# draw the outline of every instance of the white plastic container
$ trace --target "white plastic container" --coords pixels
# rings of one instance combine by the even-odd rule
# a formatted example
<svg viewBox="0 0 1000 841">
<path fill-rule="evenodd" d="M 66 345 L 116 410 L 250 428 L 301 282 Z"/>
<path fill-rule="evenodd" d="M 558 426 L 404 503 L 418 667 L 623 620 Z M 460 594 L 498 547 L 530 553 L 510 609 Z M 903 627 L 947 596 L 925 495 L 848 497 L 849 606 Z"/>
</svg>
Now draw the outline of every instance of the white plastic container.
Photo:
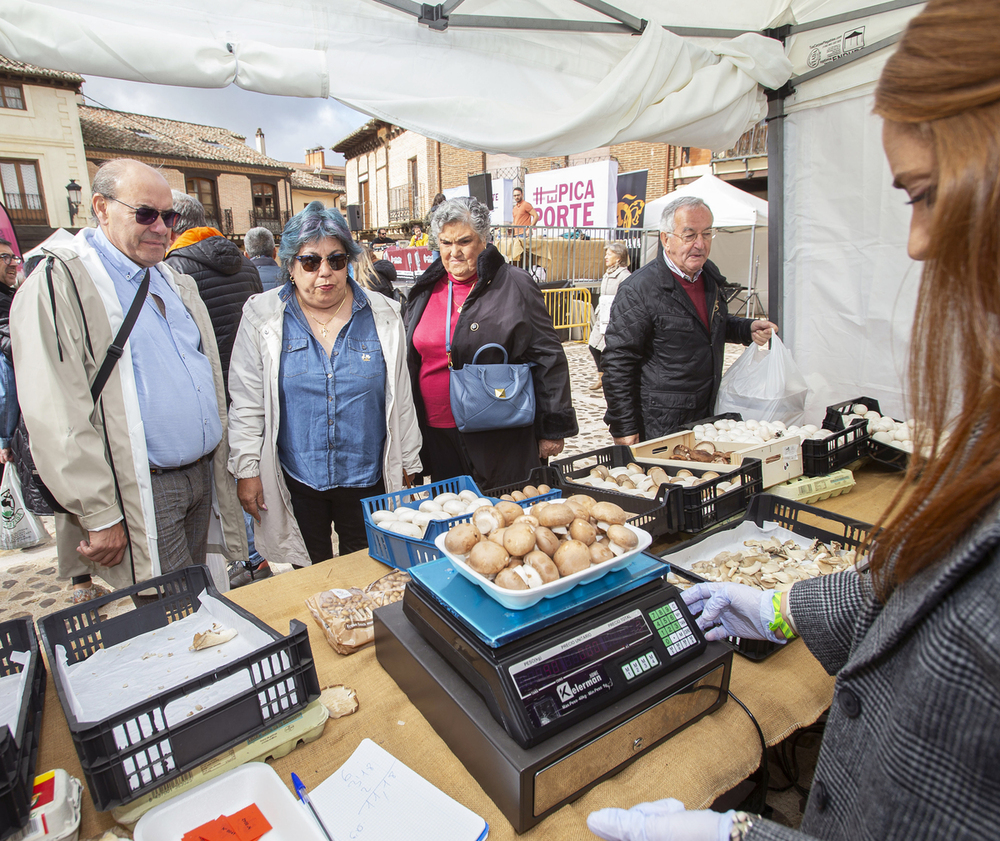
<svg viewBox="0 0 1000 841">
<path fill-rule="evenodd" d="M 178 841 L 185 833 L 219 817 L 233 814 L 252 804 L 256 805 L 273 828 L 265 835 L 266 841 L 326 841 L 308 810 L 299 802 L 271 767 L 262 762 L 251 762 L 225 773 L 173 798 L 147 812 L 136 824 L 133 835 L 134 841 Z"/>
</svg>

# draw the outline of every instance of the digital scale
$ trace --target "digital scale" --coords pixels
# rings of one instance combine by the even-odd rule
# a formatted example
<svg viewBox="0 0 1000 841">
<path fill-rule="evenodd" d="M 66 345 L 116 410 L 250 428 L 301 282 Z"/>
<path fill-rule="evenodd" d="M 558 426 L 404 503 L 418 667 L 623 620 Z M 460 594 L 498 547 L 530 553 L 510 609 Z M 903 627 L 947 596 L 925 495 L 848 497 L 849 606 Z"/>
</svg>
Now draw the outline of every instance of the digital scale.
<svg viewBox="0 0 1000 841">
<path fill-rule="evenodd" d="M 660 559 L 641 554 L 629 566 L 523 611 L 507 610 L 472 583 L 456 574 L 447 558 L 411 567 L 411 581 L 402 601 L 375 611 L 376 657 L 520 833 L 607 777 L 613 775 L 644 752 L 726 701 L 733 650 L 721 643 L 707 643 L 675 588 L 664 580 L 668 569 Z"/>
</svg>

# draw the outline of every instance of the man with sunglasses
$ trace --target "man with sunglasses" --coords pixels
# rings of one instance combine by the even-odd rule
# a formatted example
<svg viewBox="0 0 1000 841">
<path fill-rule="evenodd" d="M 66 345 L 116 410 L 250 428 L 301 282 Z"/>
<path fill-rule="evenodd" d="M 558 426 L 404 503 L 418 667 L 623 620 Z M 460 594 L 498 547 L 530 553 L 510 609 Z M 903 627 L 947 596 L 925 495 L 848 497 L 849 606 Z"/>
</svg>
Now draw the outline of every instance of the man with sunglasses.
<svg viewBox="0 0 1000 841">
<path fill-rule="evenodd" d="M 226 409 L 221 365 L 210 318 L 193 279 L 172 270 L 163 260 L 176 218 L 169 184 L 158 171 L 136 160 L 120 159 L 103 164 L 93 179 L 92 210 L 99 227 L 81 230 L 71 245 L 50 248 L 51 259 L 42 262 L 20 288 L 10 314 L 18 392 L 39 475 L 56 500 L 70 513 L 57 518 L 61 576 L 72 578 L 75 602 L 99 595 L 89 576 L 97 574 L 117 589 L 206 559 L 208 527 L 214 492 L 220 506 L 226 553 L 234 560 L 246 557 L 245 535 L 236 492 L 227 472 Z M 138 314 L 122 353 L 95 404 L 90 388 L 127 313 L 136 302 Z"/>
<path fill-rule="evenodd" d="M 712 414 L 721 378 L 726 342 L 765 345 L 778 326 L 769 321 L 730 316 L 722 289 L 725 280 L 709 256 L 714 235 L 712 211 L 702 199 L 686 195 L 673 200 L 664 208 L 659 225 L 663 253 L 622 282 L 616 295 L 605 336 L 606 346 L 602 359 L 604 391 L 608 407 L 605 418 L 616 444 L 630 445 L 664 435 Z"/>
</svg>

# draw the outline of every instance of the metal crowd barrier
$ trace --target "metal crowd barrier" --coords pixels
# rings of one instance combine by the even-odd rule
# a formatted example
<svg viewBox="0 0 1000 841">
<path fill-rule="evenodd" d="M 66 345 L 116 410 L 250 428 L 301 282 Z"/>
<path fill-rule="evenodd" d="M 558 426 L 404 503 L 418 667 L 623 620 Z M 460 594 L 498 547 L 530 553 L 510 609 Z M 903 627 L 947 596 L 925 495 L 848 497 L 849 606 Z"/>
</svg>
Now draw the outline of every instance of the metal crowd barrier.
<svg viewBox="0 0 1000 841">
<path fill-rule="evenodd" d="M 593 309 L 590 290 L 571 287 L 570 288 L 548 289 L 542 290 L 548 312 L 552 318 L 553 324 L 562 341 L 585 342 L 589 340 L 591 323 L 593 319 Z"/>
</svg>

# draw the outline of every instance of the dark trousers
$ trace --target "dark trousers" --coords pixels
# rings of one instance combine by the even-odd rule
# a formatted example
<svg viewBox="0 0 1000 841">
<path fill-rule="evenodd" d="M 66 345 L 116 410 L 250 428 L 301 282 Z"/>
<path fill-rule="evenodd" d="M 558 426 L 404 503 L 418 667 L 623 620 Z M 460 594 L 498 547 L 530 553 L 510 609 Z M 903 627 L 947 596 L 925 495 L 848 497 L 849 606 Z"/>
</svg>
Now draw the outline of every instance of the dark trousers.
<svg viewBox="0 0 1000 841">
<path fill-rule="evenodd" d="M 307 549 L 311 562 L 316 564 L 327 560 L 333 556 L 331 530 L 335 526 L 339 541 L 339 556 L 367 548 L 367 541 L 361 499 L 386 493 L 383 479 L 371 486 L 360 488 L 332 488 L 321 492 L 299 482 L 283 471 L 284 478 L 290 495 L 294 515 Z"/>
<path fill-rule="evenodd" d="M 427 427 L 422 430 L 423 440 L 421 455 L 425 467 L 425 471 L 429 471 L 431 482 L 437 482 L 453 478 L 457 476 L 473 474 L 473 467 L 462 443 L 460 434 L 456 428 L 433 428 Z"/>
<path fill-rule="evenodd" d="M 588 345 L 590 351 L 594 359 L 597 369 L 599 373 L 602 371 L 601 364 L 602 353 L 603 352 L 592 346 Z"/>
</svg>

